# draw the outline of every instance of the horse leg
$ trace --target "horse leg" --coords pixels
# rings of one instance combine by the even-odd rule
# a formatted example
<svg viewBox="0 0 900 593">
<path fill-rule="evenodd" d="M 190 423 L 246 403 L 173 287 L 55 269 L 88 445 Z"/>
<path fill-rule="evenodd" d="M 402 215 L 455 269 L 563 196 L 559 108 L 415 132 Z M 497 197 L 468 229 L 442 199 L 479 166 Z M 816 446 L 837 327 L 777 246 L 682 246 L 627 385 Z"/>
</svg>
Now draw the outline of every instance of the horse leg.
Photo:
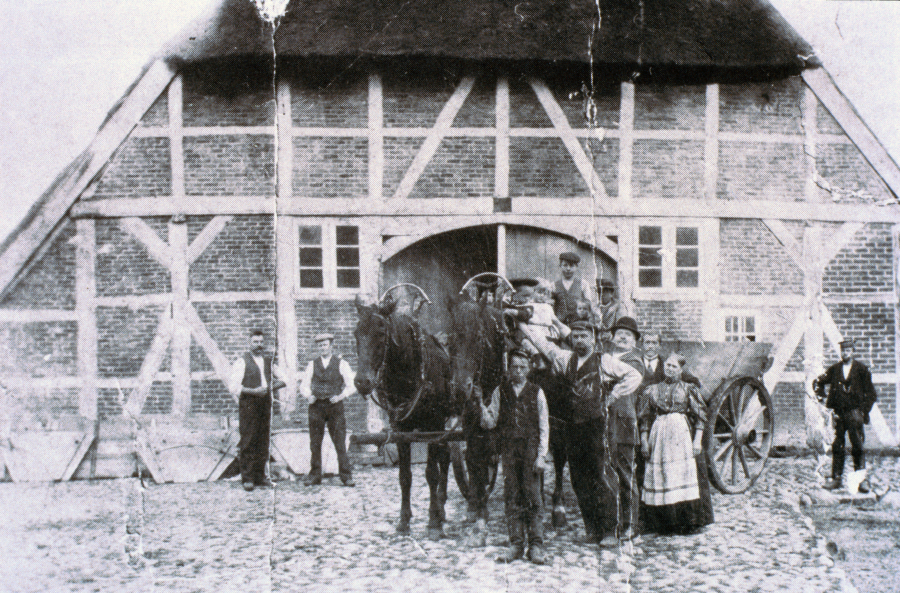
<svg viewBox="0 0 900 593">
<path fill-rule="evenodd" d="M 410 521 L 412 516 L 411 507 L 411 489 L 412 479 L 411 456 L 411 444 L 408 442 L 397 443 L 399 474 L 399 479 L 401 490 L 401 505 L 400 518 L 396 529 L 397 533 L 406 534 L 410 534 Z"/>
<path fill-rule="evenodd" d="M 552 512 L 551 521 L 554 528 L 560 528 L 565 527 L 567 522 L 563 498 L 563 487 L 564 469 L 567 461 L 565 447 L 565 443 L 561 435 L 557 434 L 555 439 L 551 439 L 551 450 L 554 464 L 555 474 L 555 481 L 554 490 L 552 496 Z"/>
<path fill-rule="evenodd" d="M 448 444 L 437 445 L 436 452 L 437 450 L 438 467 L 440 471 L 440 478 L 438 486 L 440 519 L 442 523 L 446 522 L 446 512 L 445 508 L 447 500 L 447 494 L 450 459 L 450 450 Z"/>
<path fill-rule="evenodd" d="M 430 493 L 428 535 L 429 539 L 436 541 L 443 536 L 440 497 L 441 497 L 440 488 L 441 479 L 438 446 L 434 444 L 429 444 L 428 448 L 426 472 L 426 478 L 429 488 Z"/>
</svg>

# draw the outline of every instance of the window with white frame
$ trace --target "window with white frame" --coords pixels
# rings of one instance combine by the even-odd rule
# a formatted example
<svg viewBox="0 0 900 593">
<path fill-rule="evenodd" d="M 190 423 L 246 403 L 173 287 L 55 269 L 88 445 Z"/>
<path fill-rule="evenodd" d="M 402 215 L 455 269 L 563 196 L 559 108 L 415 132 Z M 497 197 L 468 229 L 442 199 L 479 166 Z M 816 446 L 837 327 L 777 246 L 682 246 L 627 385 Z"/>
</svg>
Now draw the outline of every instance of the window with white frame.
<svg viewBox="0 0 900 593">
<path fill-rule="evenodd" d="M 346 289 L 357 289 L 361 287 L 360 262 L 360 235 L 358 226 L 329 222 L 321 224 L 310 224 L 303 222 L 298 224 L 299 286 L 301 290 L 317 289 L 327 291 Z"/>
<path fill-rule="evenodd" d="M 700 230 L 698 226 L 684 225 L 638 225 L 638 287 L 652 289 L 689 289 L 698 288 L 700 283 Z"/>
<path fill-rule="evenodd" d="M 724 313 L 724 341 L 728 342 L 751 341 L 756 341 L 758 333 L 758 326 L 755 313 Z"/>
</svg>

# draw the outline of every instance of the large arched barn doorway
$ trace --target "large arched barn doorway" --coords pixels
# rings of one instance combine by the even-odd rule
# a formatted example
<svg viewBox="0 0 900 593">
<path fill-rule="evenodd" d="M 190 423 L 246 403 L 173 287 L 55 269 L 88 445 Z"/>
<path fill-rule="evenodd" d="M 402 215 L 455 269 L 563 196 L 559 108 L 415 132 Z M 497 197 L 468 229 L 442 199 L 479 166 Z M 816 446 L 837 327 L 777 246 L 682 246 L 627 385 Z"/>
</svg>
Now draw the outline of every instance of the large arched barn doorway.
<svg viewBox="0 0 900 593">
<path fill-rule="evenodd" d="M 541 277 L 553 281 L 558 277 L 558 259 L 561 252 L 572 251 L 581 256 L 580 273 L 591 282 L 603 277 L 615 279 L 617 266 L 615 259 L 600 249 L 561 232 L 529 226 L 493 224 L 467 227 L 438 233 L 413 241 L 406 240 L 397 247 L 385 244 L 379 278 L 379 295 L 392 286 L 403 283 L 413 283 L 423 288 L 433 303 L 422 310 L 421 319 L 428 331 L 435 333 L 449 330 L 448 303 L 451 296 L 459 291 L 467 279 L 482 272 L 499 272 L 508 278 Z"/>
</svg>

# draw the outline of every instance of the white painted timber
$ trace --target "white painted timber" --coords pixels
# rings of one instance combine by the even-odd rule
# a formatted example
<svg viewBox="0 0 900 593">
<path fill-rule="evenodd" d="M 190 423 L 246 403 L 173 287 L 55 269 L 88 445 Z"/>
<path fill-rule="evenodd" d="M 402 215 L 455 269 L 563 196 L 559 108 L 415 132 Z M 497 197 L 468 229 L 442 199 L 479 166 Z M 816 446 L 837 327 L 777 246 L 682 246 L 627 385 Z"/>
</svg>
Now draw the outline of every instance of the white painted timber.
<svg viewBox="0 0 900 593">
<path fill-rule="evenodd" d="M 137 217 L 122 218 L 119 222 L 120 226 L 138 240 L 147 251 L 150 256 L 168 270 L 172 269 L 173 254 L 168 244 L 164 242 L 154 230 L 141 219 Z"/>
<path fill-rule="evenodd" d="M 75 264 L 76 284 L 75 289 L 78 330 L 77 338 L 78 374 L 82 380 L 79 398 L 79 414 L 94 421 L 97 417 L 97 364 L 98 356 L 97 335 L 95 265 L 96 246 L 95 225 L 94 220 L 78 220 L 76 224 L 76 259 Z"/>
<path fill-rule="evenodd" d="M 232 217 L 219 215 L 214 217 L 195 238 L 188 248 L 187 255 L 187 264 L 193 264 L 212 243 L 232 219 Z"/>
<path fill-rule="evenodd" d="M 384 136 L 383 113 L 383 90 L 381 76 L 377 73 L 369 74 L 368 87 L 368 141 L 369 159 L 368 163 L 369 199 L 378 202 L 382 200 L 384 164 L 383 140 Z"/>
</svg>

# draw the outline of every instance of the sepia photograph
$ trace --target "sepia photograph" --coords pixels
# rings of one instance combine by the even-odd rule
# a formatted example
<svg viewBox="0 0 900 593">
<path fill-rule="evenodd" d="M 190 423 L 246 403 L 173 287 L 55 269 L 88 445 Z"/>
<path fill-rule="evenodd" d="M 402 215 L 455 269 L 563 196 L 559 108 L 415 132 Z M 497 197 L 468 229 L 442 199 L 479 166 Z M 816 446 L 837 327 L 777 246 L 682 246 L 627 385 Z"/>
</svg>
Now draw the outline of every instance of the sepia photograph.
<svg viewBox="0 0 900 593">
<path fill-rule="evenodd" d="M 897 0 L 4 0 L 0 79 L 0 355 L 0 592 L 553 592 L 880 593 L 900 590 L 900 13 Z"/>
</svg>

